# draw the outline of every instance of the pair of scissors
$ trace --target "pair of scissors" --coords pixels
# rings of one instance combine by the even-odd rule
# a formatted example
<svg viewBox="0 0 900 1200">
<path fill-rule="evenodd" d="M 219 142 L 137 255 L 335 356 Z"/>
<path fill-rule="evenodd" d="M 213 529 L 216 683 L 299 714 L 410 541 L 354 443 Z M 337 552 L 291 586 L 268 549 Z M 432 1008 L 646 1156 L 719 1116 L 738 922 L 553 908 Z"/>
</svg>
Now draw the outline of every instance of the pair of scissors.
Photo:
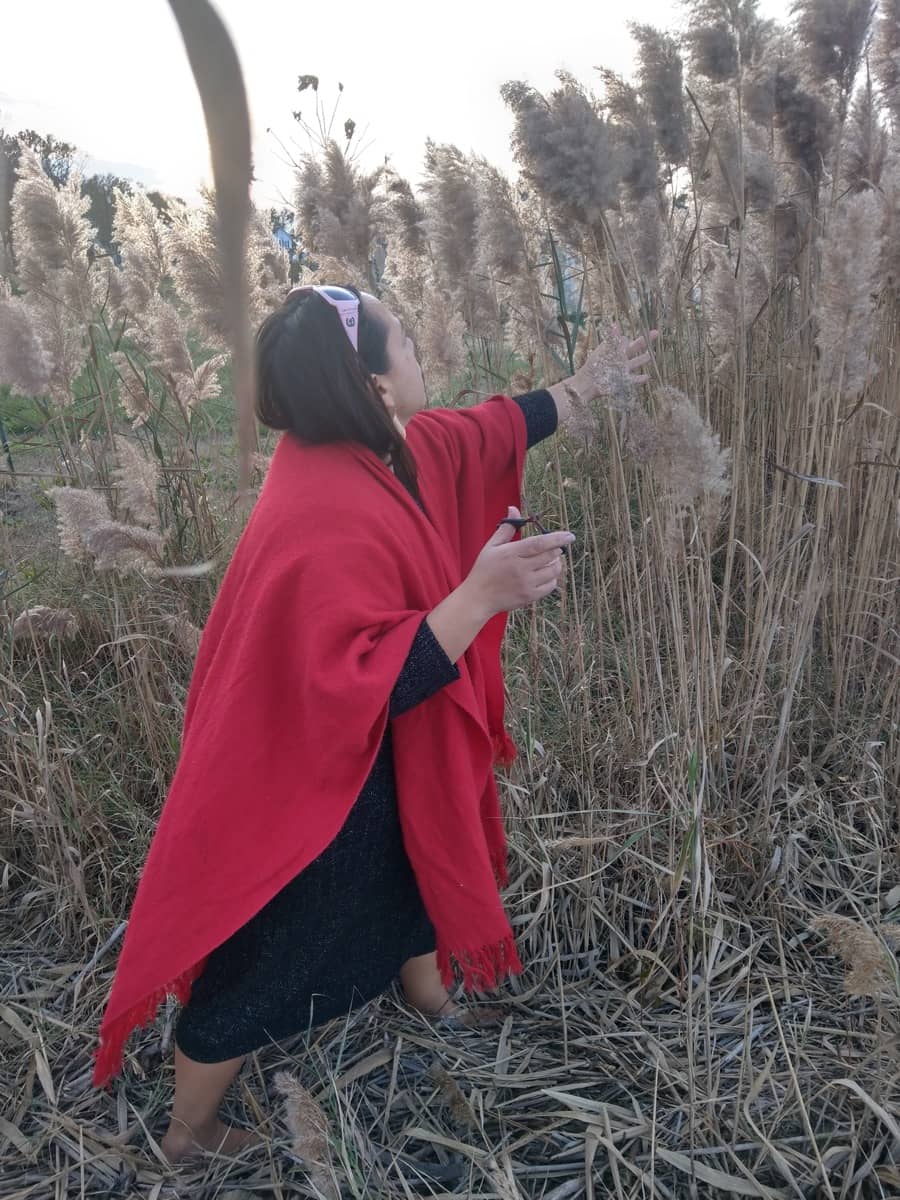
<svg viewBox="0 0 900 1200">
<path fill-rule="evenodd" d="M 528 524 L 533 524 L 539 533 L 547 535 L 550 531 L 540 522 L 539 515 L 532 513 L 529 508 L 527 516 L 515 518 L 508 517 L 498 522 L 498 527 L 505 524 L 512 526 L 515 530 L 520 531 Z M 565 555 L 569 552 L 569 546 L 564 546 L 560 548 Z"/>
</svg>

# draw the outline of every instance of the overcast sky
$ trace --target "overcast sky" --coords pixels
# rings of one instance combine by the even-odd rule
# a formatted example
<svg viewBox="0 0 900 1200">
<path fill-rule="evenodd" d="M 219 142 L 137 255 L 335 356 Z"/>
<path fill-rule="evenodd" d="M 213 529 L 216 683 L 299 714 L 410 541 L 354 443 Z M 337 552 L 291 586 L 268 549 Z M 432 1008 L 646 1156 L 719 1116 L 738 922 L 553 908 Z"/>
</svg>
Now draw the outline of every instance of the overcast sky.
<svg viewBox="0 0 900 1200">
<path fill-rule="evenodd" d="M 511 171 L 511 119 L 497 91 L 510 78 L 524 79 L 543 90 L 553 85 L 555 70 L 563 66 L 593 86 L 598 65 L 629 75 L 633 62 L 627 19 L 675 30 L 681 17 L 680 6 L 653 0 L 631 0 L 613 5 L 587 0 L 557 4 L 530 0 L 456 0 L 446 5 L 406 0 L 333 0 L 315 3 L 280 0 L 218 0 L 218 7 L 232 34 L 244 69 L 254 127 L 258 204 L 291 203 L 292 170 L 273 133 L 296 155 L 306 144 L 290 113 L 297 108 L 312 118 L 312 93 L 296 94 L 297 75 L 311 72 L 321 78 L 320 95 L 331 103 L 344 83 L 338 128 L 351 116 L 361 131 L 367 126 L 365 163 L 374 165 L 388 155 L 398 170 L 416 180 L 421 170 L 425 138 L 453 142 Z M 0 0 L 0 125 L 11 132 L 28 126 L 74 142 L 87 157 L 86 171 L 112 171 L 191 199 L 209 171 L 203 118 L 178 32 L 166 0 Z M 789 0 L 760 0 L 763 15 L 785 19 Z"/>
</svg>

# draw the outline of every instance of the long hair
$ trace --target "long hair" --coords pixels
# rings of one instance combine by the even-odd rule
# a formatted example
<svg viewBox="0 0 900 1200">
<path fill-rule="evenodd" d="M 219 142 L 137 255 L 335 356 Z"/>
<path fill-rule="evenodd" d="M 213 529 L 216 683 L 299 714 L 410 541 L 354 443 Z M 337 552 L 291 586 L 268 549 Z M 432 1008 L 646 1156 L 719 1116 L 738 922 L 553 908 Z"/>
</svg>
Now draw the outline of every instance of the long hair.
<svg viewBox="0 0 900 1200">
<path fill-rule="evenodd" d="M 387 326 L 366 310 L 365 301 L 360 297 L 358 329 L 358 351 L 354 349 L 334 308 L 313 292 L 295 294 L 264 320 L 256 334 L 257 418 L 269 428 L 288 431 L 313 444 L 344 442 L 360 443 L 391 463 L 398 480 L 418 499 L 417 473 L 414 458 L 384 405 L 373 376 L 388 372 Z M 347 288 L 358 296 L 356 288 Z"/>
</svg>

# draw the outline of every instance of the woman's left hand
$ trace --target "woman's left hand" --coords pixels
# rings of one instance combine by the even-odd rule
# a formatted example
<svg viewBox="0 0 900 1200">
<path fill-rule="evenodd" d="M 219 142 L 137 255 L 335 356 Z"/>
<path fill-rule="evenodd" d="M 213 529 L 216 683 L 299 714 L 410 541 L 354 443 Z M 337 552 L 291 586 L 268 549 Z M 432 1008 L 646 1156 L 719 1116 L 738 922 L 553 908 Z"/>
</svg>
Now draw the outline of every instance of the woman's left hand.
<svg viewBox="0 0 900 1200">
<path fill-rule="evenodd" d="M 584 406 L 603 396 L 612 397 L 623 391 L 628 392 L 635 386 L 649 381 L 650 375 L 642 370 L 652 361 L 651 347 L 659 335 L 656 329 L 633 340 L 628 339 L 622 334 L 618 324 L 614 324 L 609 334 L 590 355 L 574 375 L 549 389 L 556 403 L 560 422 L 564 425 L 572 413 L 572 404 Z"/>
<path fill-rule="evenodd" d="M 625 353 L 628 374 L 632 377 L 634 383 L 644 383 L 649 381 L 651 375 L 641 372 L 641 368 L 648 364 L 652 361 L 651 347 L 658 338 L 659 330 L 650 330 L 646 336 L 642 335 L 631 341 L 624 339 L 618 324 L 612 326 L 613 335 L 625 342 Z"/>
<path fill-rule="evenodd" d="M 603 393 L 605 384 L 613 374 L 624 375 L 631 384 L 641 384 L 649 381 L 650 375 L 641 370 L 652 361 L 651 347 L 659 335 L 657 329 L 630 341 L 622 333 L 617 322 L 612 326 L 609 334 L 589 356 L 570 381 L 582 399 L 589 400 Z"/>
</svg>

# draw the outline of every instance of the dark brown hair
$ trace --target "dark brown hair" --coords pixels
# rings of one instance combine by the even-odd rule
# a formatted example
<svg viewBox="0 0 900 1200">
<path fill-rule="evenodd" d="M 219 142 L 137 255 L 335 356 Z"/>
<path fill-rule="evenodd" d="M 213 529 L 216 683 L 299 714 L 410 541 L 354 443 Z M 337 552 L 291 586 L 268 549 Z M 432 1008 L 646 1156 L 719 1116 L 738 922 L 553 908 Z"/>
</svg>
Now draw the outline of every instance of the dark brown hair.
<svg viewBox="0 0 900 1200">
<path fill-rule="evenodd" d="M 316 293 L 297 293 L 263 321 L 256 335 L 257 418 L 269 428 L 289 431 L 309 443 L 358 442 L 390 462 L 399 481 L 418 499 L 417 475 L 414 458 L 386 409 L 373 376 L 390 370 L 387 350 L 388 326 L 370 312 L 356 288 L 347 288 L 360 298 L 358 329 L 358 352 L 354 349 L 334 308 Z"/>
</svg>

